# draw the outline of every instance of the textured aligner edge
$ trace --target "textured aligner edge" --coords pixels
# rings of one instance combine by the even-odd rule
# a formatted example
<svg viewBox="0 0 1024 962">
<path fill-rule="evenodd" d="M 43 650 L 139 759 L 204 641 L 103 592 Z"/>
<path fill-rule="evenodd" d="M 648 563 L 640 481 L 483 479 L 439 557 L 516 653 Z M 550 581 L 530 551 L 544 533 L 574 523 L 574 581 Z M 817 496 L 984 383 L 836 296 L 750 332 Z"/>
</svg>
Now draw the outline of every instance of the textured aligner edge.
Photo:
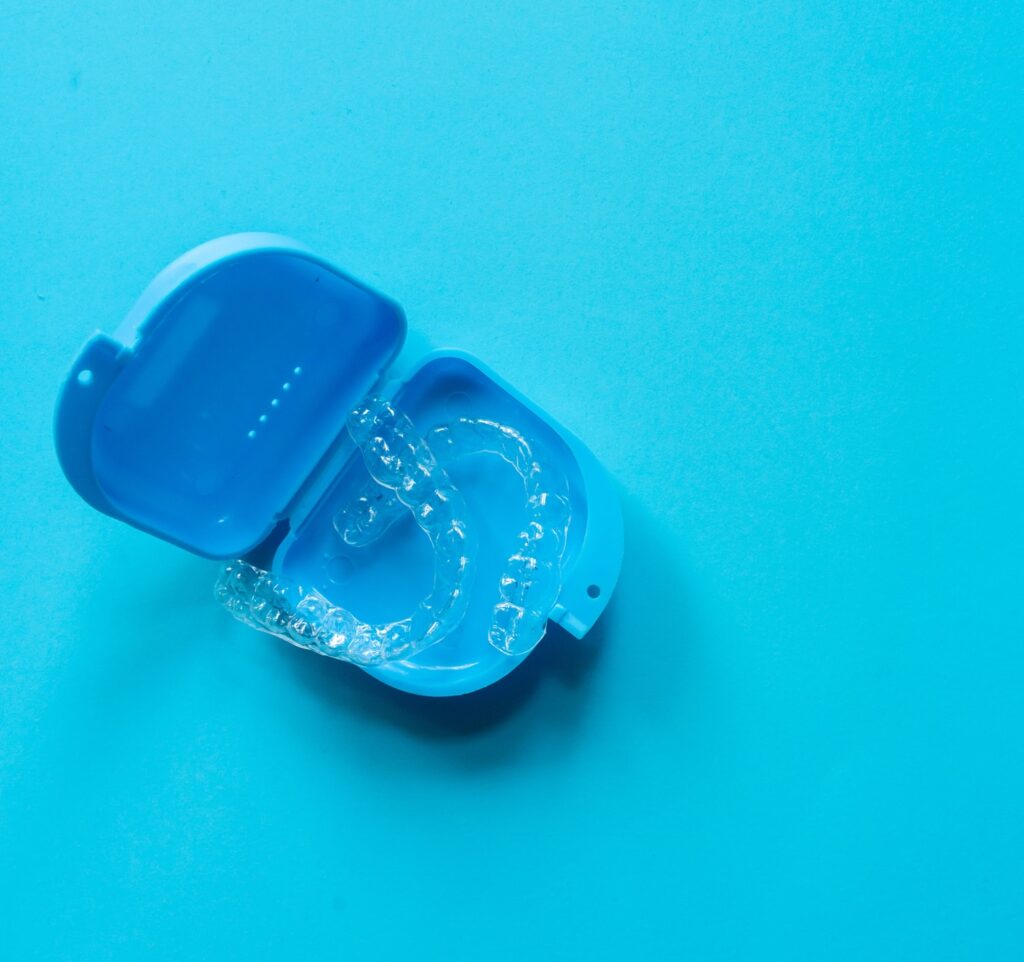
<svg viewBox="0 0 1024 962">
<path fill-rule="evenodd" d="M 499 595 L 488 634 L 489 644 L 508 655 L 527 654 L 544 637 L 548 617 L 558 597 L 561 581 L 561 568 L 571 516 L 566 477 L 539 458 L 522 433 L 492 420 L 462 418 L 434 429 L 428 434 L 425 442 L 441 465 L 449 464 L 461 457 L 482 453 L 498 455 L 515 469 L 523 480 L 528 509 L 527 523 L 517 537 L 516 549 L 509 557 L 499 583 Z M 334 525 L 340 536 L 349 544 L 367 545 L 381 537 L 402 514 L 402 504 L 395 495 L 367 485 L 354 500 L 336 515 Z"/>
<path fill-rule="evenodd" d="M 540 642 L 546 631 L 548 617 L 557 600 L 561 585 L 561 570 L 571 516 L 567 482 L 563 474 L 538 458 L 527 439 L 517 430 L 490 420 L 461 418 L 449 424 L 437 427 L 427 435 L 427 442 L 441 463 L 446 464 L 465 455 L 481 453 L 496 454 L 512 466 L 523 480 L 528 511 L 526 523 L 517 537 L 515 550 L 508 558 L 499 581 L 499 599 L 494 609 L 487 640 L 494 648 L 510 656 L 528 653 Z"/>
<path fill-rule="evenodd" d="M 411 511 L 416 521 L 430 539 L 436 556 L 433 589 L 408 618 L 381 624 L 364 623 L 346 609 L 331 604 L 323 595 L 239 560 L 225 566 L 214 588 L 218 599 L 238 620 L 299 646 L 329 656 L 367 666 L 408 657 L 442 640 L 458 626 L 465 614 L 473 571 L 474 551 L 467 526 L 465 502 L 423 440 L 417 436 L 410 420 L 385 401 L 368 397 L 349 414 L 347 426 L 383 499 Z"/>
</svg>

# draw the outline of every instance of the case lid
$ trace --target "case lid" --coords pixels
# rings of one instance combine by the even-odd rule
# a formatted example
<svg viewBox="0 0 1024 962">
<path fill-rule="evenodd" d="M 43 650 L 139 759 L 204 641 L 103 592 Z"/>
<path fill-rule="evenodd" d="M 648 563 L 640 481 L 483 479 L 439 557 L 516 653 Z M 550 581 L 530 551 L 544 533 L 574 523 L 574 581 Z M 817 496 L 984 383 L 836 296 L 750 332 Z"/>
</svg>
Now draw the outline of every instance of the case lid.
<svg viewBox="0 0 1024 962">
<path fill-rule="evenodd" d="M 98 333 L 86 344 L 72 368 L 58 402 L 55 431 L 58 454 L 67 477 L 83 497 L 99 509 L 201 555 L 224 559 L 246 554 L 268 537 L 344 427 L 347 412 L 389 366 L 405 338 L 405 320 L 399 305 L 322 261 L 297 242 L 272 234 L 237 234 L 202 245 L 169 266 L 149 286 L 113 339 Z"/>
</svg>

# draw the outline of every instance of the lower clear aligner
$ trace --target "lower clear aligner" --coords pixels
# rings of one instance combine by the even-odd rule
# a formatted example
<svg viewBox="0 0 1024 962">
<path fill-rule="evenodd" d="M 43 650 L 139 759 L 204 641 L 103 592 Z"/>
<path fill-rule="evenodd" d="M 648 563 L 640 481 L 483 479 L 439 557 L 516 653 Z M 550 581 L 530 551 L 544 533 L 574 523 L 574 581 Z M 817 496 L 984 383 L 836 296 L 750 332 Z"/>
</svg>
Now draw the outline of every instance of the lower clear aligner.
<svg viewBox="0 0 1024 962">
<path fill-rule="evenodd" d="M 467 607 L 475 553 L 466 522 L 467 511 L 463 499 L 410 422 L 386 401 L 367 399 L 348 415 L 347 426 L 379 491 L 402 508 L 408 509 L 431 541 L 436 556 L 433 588 L 409 617 L 380 624 L 364 622 L 344 608 L 334 605 L 315 589 L 305 590 L 298 584 L 239 560 L 225 566 L 215 588 L 218 599 L 239 620 L 295 644 L 322 654 L 363 665 L 373 665 L 408 657 L 444 639 L 461 623 Z"/>
<path fill-rule="evenodd" d="M 408 618 L 381 624 L 365 623 L 344 608 L 331 604 L 323 595 L 239 560 L 225 566 L 215 588 L 218 598 L 237 619 L 301 647 L 362 665 L 374 665 L 410 657 L 444 639 L 459 626 L 466 613 L 474 571 L 475 546 L 464 500 L 443 467 L 464 456 L 484 453 L 497 455 L 514 467 L 523 480 L 528 513 L 500 579 L 487 642 L 506 655 L 527 654 L 542 638 L 561 586 L 561 570 L 571 516 L 566 479 L 537 457 L 530 443 L 517 430 L 489 420 L 461 418 L 432 430 L 425 439 L 417 437 L 411 421 L 388 402 L 373 398 L 363 401 L 348 417 L 347 428 L 362 454 L 372 480 L 334 519 L 335 528 L 347 545 L 365 546 L 375 542 L 407 509 L 432 542 L 436 559 L 433 589 Z"/>
</svg>

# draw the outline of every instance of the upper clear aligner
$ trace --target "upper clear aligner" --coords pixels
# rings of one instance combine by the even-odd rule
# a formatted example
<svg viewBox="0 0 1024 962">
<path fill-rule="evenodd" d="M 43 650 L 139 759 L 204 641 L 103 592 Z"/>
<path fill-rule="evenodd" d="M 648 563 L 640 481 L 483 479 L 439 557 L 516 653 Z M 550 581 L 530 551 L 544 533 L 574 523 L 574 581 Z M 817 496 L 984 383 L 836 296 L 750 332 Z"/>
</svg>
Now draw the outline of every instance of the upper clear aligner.
<svg viewBox="0 0 1024 962">
<path fill-rule="evenodd" d="M 567 482 L 562 474 L 543 462 L 520 432 L 491 420 L 462 418 L 434 429 L 426 437 L 427 445 L 441 465 L 449 465 L 460 457 L 482 453 L 496 454 L 513 466 L 524 482 L 528 511 L 527 523 L 517 537 L 515 551 L 509 556 L 499 582 L 499 599 L 494 608 L 487 641 L 504 654 L 517 655 L 530 651 L 544 636 L 548 617 L 558 597 L 561 581 L 561 569 L 571 517 Z M 379 538 L 402 515 L 402 504 L 396 496 L 382 496 L 379 488 L 371 484 L 335 516 L 334 526 L 347 545 L 366 546 Z"/>
</svg>

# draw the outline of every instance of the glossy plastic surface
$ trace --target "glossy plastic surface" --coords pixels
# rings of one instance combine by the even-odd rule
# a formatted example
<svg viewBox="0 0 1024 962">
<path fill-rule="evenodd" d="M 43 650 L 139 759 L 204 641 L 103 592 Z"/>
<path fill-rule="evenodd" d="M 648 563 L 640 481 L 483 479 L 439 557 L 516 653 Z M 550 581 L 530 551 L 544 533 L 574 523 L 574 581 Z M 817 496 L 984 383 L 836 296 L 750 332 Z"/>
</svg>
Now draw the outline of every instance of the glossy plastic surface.
<svg viewBox="0 0 1024 962">
<path fill-rule="evenodd" d="M 549 617 L 578 637 L 584 636 L 607 604 L 618 576 L 622 551 L 622 528 L 617 495 L 607 475 L 583 444 L 476 359 L 466 353 L 442 351 L 429 356 L 394 393 L 395 403 L 413 422 L 421 435 L 460 417 L 485 418 L 515 426 L 543 446 L 551 465 L 565 477 L 571 517 L 561 570 L 561 589 Z M 476 690 L 504 676 L 526 658 L 526 653 L 503 653 L 487 642 L 499 588 L 511 546 L 532 517 L 520 475 L 499 456 L 483 453 L 458 459 L 447 465 L 448 474 L 465 499 L 478 544 L 476 586 L 463 622 L 444 642 L 411 658 L 365 668 L 369 673 L 395 687 L 421 694 L 457 694 Z M 408 515 L 401 517 L 377 540 L 362 547 L 345 544 L 334 524 L 337 515 L 362 494 L 369 477 L 361 461 L 342 452 L 339 470 L 315 506 L 280 545 L 272 566 L 287 578 L 317 590 L 335 604 L 356 609 L 365 620 L 383 621 L 408 611 L 429 591 L 433 569 L 431 546 Z"/>
<path fill-rule="evenodd" d="M 268 536 L 343 426 L 348 410 L 391 360 L 404 338 L 404 319 L 398 306 L 324 263 L 292 241 L 267 235 L 241 235 L 208 243 L 175 263 L 158 277 L 115 342 L 98 334 L 99 345 L 110 344 L 113 364 L 94 369 L 90 344 L 66 383 L 58 406 L 57 445 L 69 477 L 87 475 L 89 486 L 102 495 L 102 510 L 211 558 L 250 552 Z M 61 429 L 84 404 L 90 409 L 88 422 Z"/>
<path fill-rule="evenodd" d="M 100 333 L 85 345 L 60 392 L 55 427 L 58 456 L 71 483 L 96 508 L 199 554 L 266 566 L 268 591 L 287 584 L 297 597 L 320 597 L 325 611 L 344 609 L 365 625 L 399 623 L 436 589 L 432 542 L 408 513 L 366 544 L 349 543 L 335 527 L 338 514 L 364 494 L 369 477 L 364 459 L 344 430 L 346 415 L 369 390 L 391 398 L 419 437 L 462 419 L 504 427 L 518 444 L 475 443 L 445 464 L 472 527 L 477 591 L 461 601 L 458 624 L 430 647 L 408 646 L 407 655 L 382 662 L 377 656 L 352 658 L 386 684 L 419 694 L 448 695 L 474 691 L 505 675 L 520 663 L 543 632 L 545 616 L 582 638 L 608 602 L 621 565 L 622 535 L 619 501 L 609 479 L 586 446 L 475 358 L 459 351 L 441 351 L 425 358 L 404 383 L 387 383 L 387 368 L 403 341 L 406 323 L 399 307 L 291 240 L 273 235 L 247 234 L 213 240 L 176 261 L 152 282 L 114 339 Z M 530 575 L 517 547 L 549 509 L 532 502 L 540 489 L 528 476 L 540 468 L 524 461 L 531 445 L 544 452 L 545 471 L 566 501 L 555 566 Z"/>
</svg>

